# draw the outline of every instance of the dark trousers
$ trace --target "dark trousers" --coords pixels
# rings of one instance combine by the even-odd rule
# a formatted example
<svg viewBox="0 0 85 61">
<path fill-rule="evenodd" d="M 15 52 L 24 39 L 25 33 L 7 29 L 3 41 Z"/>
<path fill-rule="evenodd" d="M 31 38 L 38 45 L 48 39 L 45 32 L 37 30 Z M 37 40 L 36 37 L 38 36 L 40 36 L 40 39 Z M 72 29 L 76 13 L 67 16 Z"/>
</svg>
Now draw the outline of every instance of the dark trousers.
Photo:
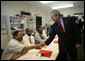
<svg viewBox="0 0 85 61">
<path fill-rule="evenodd" d="M 61 61 L 67 61 L 67 57 L 66 53 L 59 52 L 59 53 L 56 59 L 58 61 L 58 60 Z"/>
<path fill-rule="evenodd" d="M 76 46 L 69 46 L 67 50 L 67 52 L 68 52 L 71 59 L 72 60 L 77 60 L 77 48 L 74 47 Z"/>
<path fill-rule="evenodd" d="M 61 60 L 65 61 L 68 60 L 67 57 L 67 53 L 69 53 L 71 60 L 77 60 L 77 48 L 76 50 L 75 46 L 68 46 L 67 49 L 67 51 L 61 50 L 63 49 L 60 50 L 58 55 L 56 59 L 57 60 Z"/>
</svg>

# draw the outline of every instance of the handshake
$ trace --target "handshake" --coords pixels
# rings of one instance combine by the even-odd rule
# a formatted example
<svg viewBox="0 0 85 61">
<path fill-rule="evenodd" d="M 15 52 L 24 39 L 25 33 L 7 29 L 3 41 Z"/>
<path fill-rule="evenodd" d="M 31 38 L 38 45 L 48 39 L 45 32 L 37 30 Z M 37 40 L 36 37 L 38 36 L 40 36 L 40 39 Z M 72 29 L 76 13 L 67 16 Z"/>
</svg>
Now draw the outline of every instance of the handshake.
<svg viewBox="0 0 85 61">
<path fill-rule="evenodd" d="M 28 50 L 36 48 L 40 48 L 44 46 L 46 44 L 42 42 L 33 46 L 24 46 L 23 50 Z"/>
<path fill-rule="evenodd" d="M 37 48 L 42 47 L 46 44 L 42 42 L 38 44 L 37 43 Z"/>
</svg>

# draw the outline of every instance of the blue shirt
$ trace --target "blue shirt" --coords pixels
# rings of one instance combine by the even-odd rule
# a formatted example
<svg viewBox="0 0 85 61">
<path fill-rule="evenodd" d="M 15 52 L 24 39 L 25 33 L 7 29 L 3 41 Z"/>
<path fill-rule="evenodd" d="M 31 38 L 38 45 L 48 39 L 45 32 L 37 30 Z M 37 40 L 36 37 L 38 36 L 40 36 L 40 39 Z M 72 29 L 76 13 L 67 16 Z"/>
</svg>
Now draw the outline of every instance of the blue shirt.
<svg viewBox="0 0 85 61">
<path fill-rule="evenodd" d="M 64 28 L 63 18 L 61 17 L 60 21 L 64 31 L 65 33 L 65 26 Z M 58 25 L 59 25 L 59 24 L 58 23 Z"/>
<path fill-rule="evenodd" d="M 49 34 L 50 35 L 52 35 L 52 29 L 50 27 Z"/>
</svg>

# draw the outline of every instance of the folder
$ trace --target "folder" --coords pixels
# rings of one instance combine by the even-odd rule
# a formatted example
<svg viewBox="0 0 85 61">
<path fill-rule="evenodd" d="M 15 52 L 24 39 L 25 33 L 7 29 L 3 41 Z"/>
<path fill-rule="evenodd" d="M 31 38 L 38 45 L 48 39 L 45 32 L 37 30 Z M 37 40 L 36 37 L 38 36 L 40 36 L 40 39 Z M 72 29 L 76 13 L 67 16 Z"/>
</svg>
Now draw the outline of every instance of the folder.
<svg viewBox="0 0 85 61">
<path fill-rule="evenodd" d="M 39 53 L 41 53 L 42 56 L 46 57 L 50 57 L 52 53 L 52 51 L 42 50 L 40 50 Z"/>
</svg>

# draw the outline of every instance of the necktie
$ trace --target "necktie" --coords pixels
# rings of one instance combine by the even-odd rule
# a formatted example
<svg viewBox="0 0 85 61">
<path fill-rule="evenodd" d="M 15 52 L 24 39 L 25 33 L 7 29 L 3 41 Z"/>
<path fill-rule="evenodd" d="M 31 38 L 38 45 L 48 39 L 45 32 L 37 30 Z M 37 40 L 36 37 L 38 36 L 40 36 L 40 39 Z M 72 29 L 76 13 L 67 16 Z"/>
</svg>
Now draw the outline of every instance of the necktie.
<svg viewBox="0 0 85 61">
<path fill-rule="evenodd" d="M 65 34 L 65 33 L 60 21 L 59 22 L 59 26 L 62 33 Z"/>
<path fill-rule="evenodd" d="M 29 40 L 32 45 L 31 39 L 29 36 Z"/>
</svg>

